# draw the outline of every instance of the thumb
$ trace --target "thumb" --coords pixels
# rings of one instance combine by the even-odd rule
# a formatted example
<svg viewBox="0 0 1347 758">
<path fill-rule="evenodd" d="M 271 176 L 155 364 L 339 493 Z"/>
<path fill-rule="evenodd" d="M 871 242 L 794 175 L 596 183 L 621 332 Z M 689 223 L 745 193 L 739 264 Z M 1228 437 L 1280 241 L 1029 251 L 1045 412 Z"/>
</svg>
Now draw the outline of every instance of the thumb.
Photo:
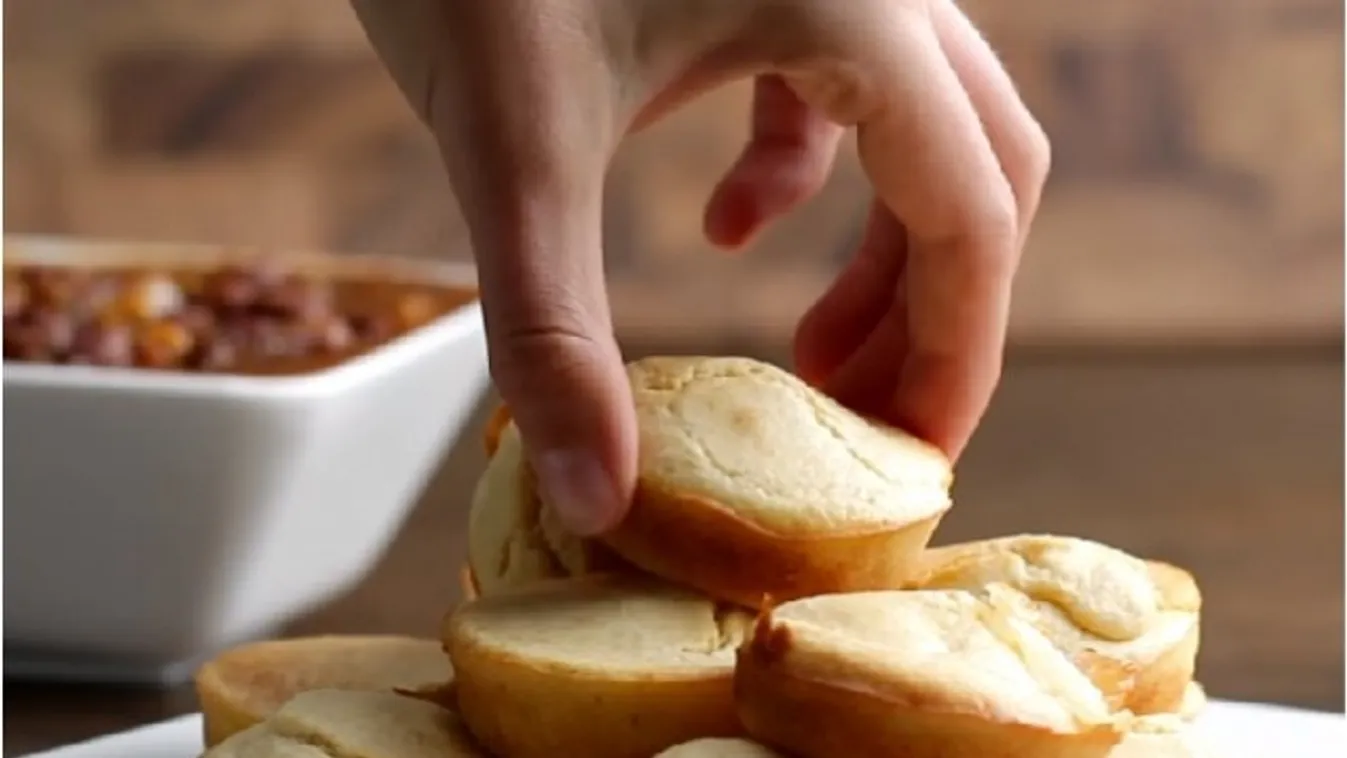
<svg viewBox="0 0 1347 758">
<path fill-rule="evenodd" d="M 557 34 L 557 29 L 596 29 L 586 4 L 572 4 L 548 14 L 528 12 L 528 3 L 454 3 L 431 0 L 385 3 L 357 0 L 357 12 L 406 94 L 434 132 L 471 237 L 478 271 L 492 375 L 519 428 L 543 498 L 574 534 L 588 536 L 610 529 L 624 516 L 635 483 L 636 433 L 630 388 L 613 335 L 603 275 L 601 235 L 603 182 L 613 140 L 611 83 L 601 47 L 581 34 Z"/>
<path fill-rule="evenodd" d="M 471 236 L 478 272 L 492 376 L 519 429 L 544 502 L 554 509 L 566 528 L 578 536 L 591 536 L 612 528 L 625 516 L 636 478 L 636 423 L 630 386 L 613 333 L 603 270 L 602 239 L 603 187 L 607 153 L 599 147 L 583 149 L 584 139 L 558 139 L 557 119 L 539 118 L 555 127 L 520 139 L 499 140 L 492 137 L 512 134 L 510 128 L 464 135 L 439 128 L 442 151 Z"/>
<path fill-rule="evenodd" d="M 555 510 L 565 526 L 576 535 L 590 536 L 612 528 L 625 514 L 635 479 L 635 424 L 630 387 L 612 331 L 603 278 L 597 203 L 585 198 L 566 203 L 525 197 L 514 212 L 498 211 L 472 221 L 493 380 L 519 428 L 544 501 Z"/>
</svg>

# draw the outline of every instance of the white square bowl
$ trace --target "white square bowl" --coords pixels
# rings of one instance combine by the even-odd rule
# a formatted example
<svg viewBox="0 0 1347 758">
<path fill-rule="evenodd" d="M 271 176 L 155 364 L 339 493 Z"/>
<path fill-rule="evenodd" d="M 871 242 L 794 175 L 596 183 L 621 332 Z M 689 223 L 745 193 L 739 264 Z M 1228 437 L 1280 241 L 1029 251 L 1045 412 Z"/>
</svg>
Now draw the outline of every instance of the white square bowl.
<svg viewBox="0 0 1347 758">
<path fill-rule="evenodd" d="M 447 448 L 467 422 L 488 381 L 481 311 L 475 301 L 364 355 L 320 372 L 276 378 L 4 363 L 4 630 L 6 675 L 170 683 L 186 676 L 201 657 L 235 642 L 263 634 L 347 590 L 368 572 L 390 543 Z M 6 256 L 36 263 L 212 265 L 239 254 L 211 248 L 8 237 Z M 416 260 L 298 255 L 287 257 L 298 269 L 358 273 L 476 287 L 472 267 Z"/>
</svg>

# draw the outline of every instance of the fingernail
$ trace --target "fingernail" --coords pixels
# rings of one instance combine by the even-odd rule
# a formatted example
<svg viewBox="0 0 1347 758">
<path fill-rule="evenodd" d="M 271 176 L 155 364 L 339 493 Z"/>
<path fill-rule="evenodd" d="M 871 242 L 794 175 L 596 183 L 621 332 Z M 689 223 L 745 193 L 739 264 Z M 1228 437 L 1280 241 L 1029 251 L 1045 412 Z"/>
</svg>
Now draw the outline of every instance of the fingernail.
<svg viewBox="0 0 1347 758">
<path fill-rule="evenodd" d="M 581 451 L 567 450 L 541 452 L 534 463 L 543 502 L 554 509 L 565 527 L 575 535 L 583 537 L 595 536 L 613 526 L 622 507 L 609 475 L 593 456 Z"/>
</svg>

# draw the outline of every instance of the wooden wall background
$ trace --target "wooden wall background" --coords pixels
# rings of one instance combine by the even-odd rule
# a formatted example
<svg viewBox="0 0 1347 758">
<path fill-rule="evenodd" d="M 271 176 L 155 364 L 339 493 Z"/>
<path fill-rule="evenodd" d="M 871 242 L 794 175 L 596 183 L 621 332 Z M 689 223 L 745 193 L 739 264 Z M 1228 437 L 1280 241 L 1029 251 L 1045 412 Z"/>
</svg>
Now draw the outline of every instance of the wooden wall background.
<svg viewBox="0 0 1347 758">
<path fill-rule="evenodd" d="M 968 0 L 1055 142 L 1055 171 L 1020 279 L 1013 329 L 1019 342 L 1296 342 L 1340 337 L 1342 299 L 1342 5 L 1334 0 Z M 5 3 L 5 223 L 6 229 L 437 255 L 465 255 L 464 233 L 431 145 L 380 70 L 345 3 L 329 0 L 11 0 Z M 699 235 L 700 208 L 712 184 L 736 154 L 746 131 L 746 88 L 736 87 L 715 94 L 630 142 L 613 169 L 608 245 L 618 326 L 629 339 L 780 341 L 848 252 L 868 191 L 852 158 L 845 157 L 825 195 L 768 234 L 749 256 L 715 254 Z"/>
</svg>

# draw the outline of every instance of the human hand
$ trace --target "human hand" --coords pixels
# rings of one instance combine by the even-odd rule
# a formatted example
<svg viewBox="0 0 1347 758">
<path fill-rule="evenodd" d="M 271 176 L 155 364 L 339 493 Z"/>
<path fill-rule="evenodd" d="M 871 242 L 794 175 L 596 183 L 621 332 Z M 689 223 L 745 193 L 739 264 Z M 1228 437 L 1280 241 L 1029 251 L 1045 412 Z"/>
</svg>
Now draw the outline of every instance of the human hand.
<svg viewBox="0 0 1347 758">
<path fill-rule="evenodd" d="M 604 531 L 622 518 L 635 483 L 636 431 L 630 391 L 612 330 L 602 268 L 602 193 L 607 164 L 622 138 L 710 88 L 744 76 L 757 76 L 750 143 L 711 195 L 703 221 L 709 239 L 734 248 L 823 186 L 845 127 L 856 127 L 860 160 L 877 193 L 859 251 L 828 292 L 805 315 L 796 334 L 796 363 L 802 376 L 858 410 L 906 428 L 958 456 L 982 415 L 999 379 L 1012 280 L 1048 169 L 1049 144 L 992 51 L 952 0 L 491 0 L 352 0 L 368 35 L 407 98 L 433 130 L 469 229 L 477 261 L 494 381 L 520 427 L 544 495 L 571 529 L 584 536 Z"/>
</svg>

